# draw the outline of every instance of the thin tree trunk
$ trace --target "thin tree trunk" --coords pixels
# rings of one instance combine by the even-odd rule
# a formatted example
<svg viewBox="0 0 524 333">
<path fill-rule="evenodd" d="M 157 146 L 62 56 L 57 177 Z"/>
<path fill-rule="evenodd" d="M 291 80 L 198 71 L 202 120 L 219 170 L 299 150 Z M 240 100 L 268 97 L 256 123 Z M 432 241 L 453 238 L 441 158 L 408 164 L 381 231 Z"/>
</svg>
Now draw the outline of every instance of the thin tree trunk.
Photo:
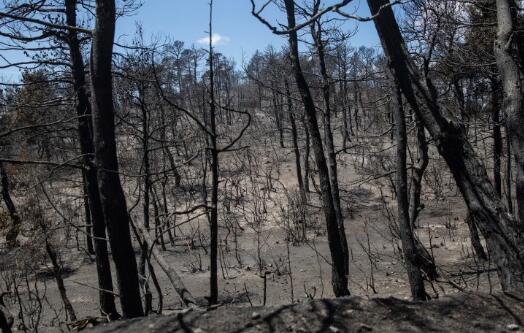
<svg viewBox="0 0 524 333">
<path fill-rule="evenodd" d="M 83 180 L 83 192 L 84 212 L 86 228 L 86 245 L 87 251 L 90 255 L 94 255 L 95 253 L 93 242 L 92 231 L 92 221 L 90 208 L 89 201 L 89 197 L 87 187 L 86 172 L 82 170 Z"/>
<path fill-rule="evenodd" d="M 499 87 L 499 83 L 497 78 L 492 78 L 491 82 L 492 96 L 492 111 L 493 133 L 493 172 L 494 186 L 497 193 L 502 198 L 502 187 L 501 164 L 501 160 L 503 147 L 501 131 L 500 120 L 500 108 Z"/>
<path fill-rule="evenodd" d="M 211 159 L 211 179 L 212 185 L 211 194 L 210 230 L 210 290 L 209 303 L 212 305 L 218 303 L 218 202 L 219 180 L 219 166 L 216 124 L 216 108 L 214 90 L 214 69 L 213 62 L 214 60 L 212 34 L 213 0 L 210 0 L 210 7 L 209 32 L 209 62 L 210 84 L 210 94 L 209 98 L 210 112 L 210 127 L 211 133 L 209 136 Z"/>
<path fill-rule="evenodd" d="M 158 250 L 155 246 L 156 242 L 150 235 L 147 231 L 142 228 L 137 226 L 139 232 L 145 243 L 150 244 L 150 249 L 149 250 L 161 268 L 167 276 L 170 282 L 174 289 L 180 297 L 185 306 L 193 305 L 197 304 L 193 296 L 185 286 L 181 278 L 176 272 L 173 267 L 169 265 L 163 256 Z"/>
<path fill-rule="evenodd" d="M 412 171 L 410 192 L 409 209 L 410 223 L 412 228 L 416 228 L 417 219 L 423 207 L 421 204 L 421 196 L 423 176 L 429 163 L 428 146 L 424 127 L 418 115 L 415 114 L 417 148 L 418 152 L 418 158 L 417 162 L 414 166 Z"/>
<path fill-rule="evenodd" d="M 411 292 L 413 299 L 418 300 L 427 300 L 429 297 L 425 291 L 424 282 L 418 259 L 420 255 L 417 250 L 416 243 L 409 215 L 408 188 L 407 169 L 407 138 L 405 120 L 405 114 L 400 90 L 395 83 L 395 90 L 394 94 L 396 98 L 394 117 L 395 121 L 397 150 L 396 166 L 397 174 L 397 200 L 399 227 L 400 235 Z"/>
<path fill-rule="evenodd" d="M 57 254 L 49 243 L 46 238 L 46 251 L 51 261 L 53 269 L 53 274 L 57 283 L 57 286 L 65 309 L 68 316 L 69 321 L 76 321 L 77 319 L 76 314 L 72 305 L 67 295 L 67 294 L 63 278 L 62 277 L 62 270 L 60 265 L 58 261 Z"/>
<path fill-rule="evenodd" d="M 297 178 L 300 196 L 303 205 L 307 205 L 307 196 L 306 191 L 304 185 L 304 179 L 302 174 L 301 163 L 300 151 L 298 141 L 298 133 L 296 125 L 295 117 L 293 111 L 293 107 L 289 85 L 287 79 L 285 79 L 285 85 L 286 91 L 288 112 L 291 126 L 292 137 L 293 143 L 293 147 L 295 158 L 295 162 Z"/>
<path fill-rule="evenodd" d="M 311 171 L 310 166 L 310 151 L 311 143 L 309 131 L 305 116 L 301 118 L 304 126 L 305 136 L 305 141 L 304 166 L 304 188 L 307 194 L 310 192 L 309 179 Z"/>
<path fill-rule="evenodd" d="M 486 252 L 485 252 L 480 239 L 477 226 L 477 222 L 475 220 L 475 216 L 471 214 L 468 214 L 468 215 L 465 222 L 467 223 L 470 235 L 471 244 L 474 252 L 477 257 L 482 260 L 487 260 L 488 258 Z"/>
<path fill-rule="evenodd" d="M 511 145 L 511 141 L 507 135 L 506 136 L 506 201 L 509 212 L 512 214 L 514 213 L 513 210 L 512 187 L 512 160 Z M 508 133 L 507 129 L 507 125 L 506 128 L 506 133 Z"/>
<path fill-rule="evenodd" d="M 116 11 L 114 0 L 96 0 L 96 20 L 92 43 L 91 58 L 92 110 L 94 118 L 94 138 L 100 197 L 116 270 L 123 316 L 128 318 L 143 316 L 144 312 L 141 301 L 137 265 L 129 228 L 129 218 L 124 194 L 120 180 L 116 145 L 112 77 L 112 58 L 115 29 Z"/>
<path fill-rule="evenodd" d="M 319 62 L 322 81 L 322 94 L 324 102 L 324 129 L 325 147 L 327 154 L 328 168 L 333 204 L 335 211 L 339 228 L 339 233 L 341 234 L 342 250 L 348 250 L 347 238 L 345 236 L 344 218 L 342 212 L 339 189 L 338 174 L 336 156 L 331 121 L 331 106 L 330 95 L 331 86 L 326 64 L 325 59 L 324 41 L 322 39 L 322 26 L 317 22 L 311 25 L 312 34 L 317 55 Z M 345 274 L 349 275 L 349 253 L 347 252 L 342 254 L 344 258 L 345 266 Z"/>
</svg>

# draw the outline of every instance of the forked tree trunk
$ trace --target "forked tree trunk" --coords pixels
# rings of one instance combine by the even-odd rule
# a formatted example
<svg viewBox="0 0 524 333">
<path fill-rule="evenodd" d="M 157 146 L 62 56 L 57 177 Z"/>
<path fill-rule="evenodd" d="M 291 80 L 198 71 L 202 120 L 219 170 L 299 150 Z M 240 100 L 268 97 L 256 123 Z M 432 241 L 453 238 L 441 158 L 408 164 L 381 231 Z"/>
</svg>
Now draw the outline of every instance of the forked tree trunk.
<svg viewBox="0 0 524 333">
<path fill-rule="evenodd" d="M 489 179 L 485 167 L 468 141 L 462 124 L 451 113 L 437 104 L 435 88 L 429 82 L 422 80 L 414 64 L 410 59 L 405 43 L 388 0 L 367 0 L 369 6 L 386 55 L 389 61 L 390 70 L 398 81 L 403 94 L 414 111 L 418 114 L 434 140 L 440 154 L 445 159 L 471 213 L 475 216 L 479 228 L 487 242 L 492 260 L 497 265 L 500 282 L 504 290 L 519 289 L 524 288 L 524 244 L 522 240 L 520 227 L 516 224 L 514 219 L 502 203 Z"/>
<path fill-rule="evenodd" d="M 116 11 L 114 0 L 96 0 L 96 20 L 92 43 L 91 57 L 92 110 L 94 118 L 94 137 L 100 197 L 116 270 L 123 316 L 128 318 L 144 316 L 141 300 L 136 259 L 130 233 L 129 220 L 124 193 L 120 180 L 116 145 L 112 78 L 112 58 L 115 29 Z"/>
<path fill-rule="evenodd" d="M 290 56 L 297 86 L 301 96 L 304 107 L 312 143 L 312 146 L 319 175 L 323 210 L 325 215 L 329 245 L 332 263 L 332 285 L 334 293 L 337 297 L 349 295 L 348 282 L 348 278 L 346 274 L 348 248 L 343 246 L 347 243 L 344 230 L 340 228 L 337 218 L 336 211 L 333 202 L 333 198 L 328 169 L 316 115 L 316 110 L 312 96 L 302 70 L 299 58 L 297 31 L 290 31 L 289 36 Z M 293 29 L 296 25 L 295 14 L 295 4 L 293 0 L 285 0 L 285 4 L 289 29 Z"/>
</svg>

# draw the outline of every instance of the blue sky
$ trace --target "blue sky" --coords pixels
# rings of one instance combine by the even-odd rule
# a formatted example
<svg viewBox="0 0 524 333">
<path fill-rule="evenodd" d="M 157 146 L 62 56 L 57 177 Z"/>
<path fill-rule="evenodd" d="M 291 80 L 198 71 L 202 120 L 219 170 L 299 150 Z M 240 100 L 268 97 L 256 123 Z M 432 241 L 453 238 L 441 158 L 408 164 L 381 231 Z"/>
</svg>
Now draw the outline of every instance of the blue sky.
<svg viewBox="0 0 524 333">
<path fill-rule="evenodd" d="M 144 31 L 144 38 L 148 39 L 163 40 L 166 36 L 173 40 L 185 41 L 187 48 L 194 44 L 198 47 L 208 47 L 198 41 L 207 38 L 209 11 L 208 0 L 142 0 L 143 6 L 132 15 L 120 18 L 117 23 L 117 41 L 122 44 L 130 43 L 136 30 L 136 22 L 141 23 Z M 269 45 L 273 45 L 278 49 L 287 42 L 284 36 L 277 36 L 271 33 L 267 28 L 251 15 L 251 5 L 250 0 L 214 0 L 214 32 L 220 40 L 216 45 L 216 51 L 223 53 L 227 58 L 234 58 L 238 67 L 248 61 L 256 50 L 263 50 Z M 358 31 L 349 43 L 354 47 L 363 46 L 379 48 L 380 44 L 372 22 L 358 24 L 350 20 L 345 20 L 342 29 L 347 32 L 353 31 L 358 27 Z M 368 8 L 365 0 L 355 0 L 343 10 L 361 16 L 369 16 Z M 269 6 L 262 15 L 272 23 L 285 23 L 285 15 L 273 6 Z M 0 70 L 0 81 L 17 81 L 20 77 L 19 69 L 11 68 Z M 20 61 L 26 59 L 21 52 L 6 52 L 5 56 L 11 61 Z M 323 6 L 327 6 L 341 0 L 323 0 Z M 256 0 L 257 5 L 262 5 L 267 0 Z"/>
<path fill-rule="evenodd" d="M 144 0 L 143 6 L 132 16 L 120 19 L 117 28 L 117 34 L 125 40 L 129 40 L 135 30 L 135 22 L 140 22 L 143 26 L 145 38 L 157 37 L 169 35 L 172 39 L 184 41 L 188 47 L 192 44 L 199 46 L 205 46 L 197 42 L 201 39 L 205 39 L 208 28 L 209 7 L 208 0 Z M 257 49 L 262 50 L 271 44 L 278 48 L 286 42 L 284 37 L 274 35 L 251 15 L 251 4 L 249 0 L 214 0 L 214 31 L 220 40 L 216 45 L 216 50 L 229 57 L 234 58 L 239 65 L 248 60 Z M 373 23 L 369 22 L 358 24 L 358 33 L 350 40 L 353 46 L 379 47 L 379 43 Z M 347 7 L 346 11 L 363 16 L 369 16 L 366 0 L 354 0 L 354 4 Z M 284 16 L 275 8 L 268 8 L 263 16 L 274 22 L 284 22 Z M 347 22 L 342 26 L 347 32 L 356 28 L 356 22 Z M 335 0 L 325 0 L 323 5 L 328 5 L 337 1 Z M 264 0 L 256 0 L 256 4 L 264 4 Z"/>
</svg>

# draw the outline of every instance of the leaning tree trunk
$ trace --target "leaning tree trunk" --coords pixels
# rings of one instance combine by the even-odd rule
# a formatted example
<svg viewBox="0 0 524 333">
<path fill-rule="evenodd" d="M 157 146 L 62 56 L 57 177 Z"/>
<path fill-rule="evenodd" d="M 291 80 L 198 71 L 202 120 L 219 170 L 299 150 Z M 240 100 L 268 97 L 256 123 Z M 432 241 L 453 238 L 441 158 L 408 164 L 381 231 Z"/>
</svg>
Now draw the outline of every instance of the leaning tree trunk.
<svg viewBox="0 0 524 333">
<path fill-rule="evenodd" d="M 69 321 L 76 321 L 77 319 L 76 314 L 72 305 L 67 295 L 67 293 L 62 275 L 62 269 L 58 260 L 57 254 L 49 242 L 46 235 L 45 245 L 47 253 L 51 261 L 53 269 L 53 274 L 57 283 L 57 287 L 59 291 L 60 296 L 64 305 Z"/>
<path fill-rule="evenodd" d="M 81 154 L 82 154 L 85 167 L 84 175 L 85 189 L 87 195 L 90 217 L 92 225 L 95 257 L 98 280 L 100 310 L 103 315 L 108 316 L 112 319 L 117 319 L 119 315 L 116 308 L 113 291 L 113 285 L 106 238 L 106 229 L 101 201 L 98 186 L 98 179 L 96 167 L 94 160 L 94 146 L 92 128 L 92 116 L 91 109 L 86 89 L 84 63 L 81 52 L 79 39 L 76 31 L 70 30 L 68 37 L 68 42 L 74 87 L 77 99 L 76 104 L 76 110 L 78 118 L 78 131 Z M 76 13 L 77 0 L 66 0 L 65 4 L 66 14 L 66 19 L 69 26 L 77 26 Z"/>
<path fill-rule="evenodd" d="M 517 8 L 514 0 L 496 0 L 498 29 L 495 44 L 494 51 L 498 69 L 500 74 L 503 91 L 503 111 L 506 116 L 507 128 L 513 154 L 515 158 L 516 172 L 516 184 L 517 212 L 521 224 L 524 224 L 524 115 L 524 100 L 522 82 L 524 75 L 519 56 L 519 48 L 516 23 Z"/>
<path fill-rule="evenodd" d="M 297 32 L 292 30 L 289 35 L 290 56 L 297 86 L 303 102 L 307 121 L 320 180 L 320 185 L 323 211 L 324 211 L 327 228 L 328 240 L 332 263 L 332 285 L 334 293 L 337 297 L 349 295 L 348 282 L 348 278 L 346 274 L 348 248 L 344 246 L 347 243 L 344 231 L 337 221 L 336 211 L 333 202 L 333 198 L 328 169 L 316 115 L 316 110 L 312 96 L 302 70 L 299 58 Z M 296 25 L 295 14 L 295 4 L 293 0 L 285 0 L 288 24 L 289 29 L 293 29 Z"/>
<path fill-rule="evenodd" d="M 94 138 L 100 197 L 116 270 L 121 304 L 124 317 L 134 317 L 143 316 L 143 311 L 140 294 L 137 265 L 130 233 L 129 220 L 125 198 L 119 176 L 119 170 L 116 146 L 113 97 L 112 76 L 112 58 L 115 29 L 116 9 L 114 0 L 96 0 L 96 20 L 92 44 L 91 57 L 92 110 L 94 117 Z"/>
<path fill-rule="evenodd" d="M 485 168 L 471 145 L 467 139 L 464 127 L 451 113 L 437 104 L 435 89 L 430 82 L 422 80 L 414 64 L 411 60 L 392 9 L 388 0 L 367 0 L 369 6 L 391 70 L 398 81 L 403 93 L 413 110 L 418 114 L 434 140 L 440 154 L 445 159 L 471 213 L 474 214 L 480 230 L 488 243 L 491 257 L 497 266 L 500 282 L 504 290 L 519 289 L 524 288 L 524 244 L 522 240 L 520 227 L 516 224 L 513 217 L 502 203 L 489 179 Z"/>
</svg>

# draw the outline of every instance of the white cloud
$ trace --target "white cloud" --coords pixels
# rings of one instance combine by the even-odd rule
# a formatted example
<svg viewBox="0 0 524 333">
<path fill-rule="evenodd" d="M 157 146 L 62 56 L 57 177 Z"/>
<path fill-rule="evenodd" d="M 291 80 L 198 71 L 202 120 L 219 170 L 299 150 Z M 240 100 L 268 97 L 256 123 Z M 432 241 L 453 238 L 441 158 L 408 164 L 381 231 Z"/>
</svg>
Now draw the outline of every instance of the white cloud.
<svg viewBox="0 0 524 333">
<path fill-rule="evenodd" d="M 217 33 L 213 33 L 212 38 L 211 38 L 213 46 L 221 45 L 226 44 L 229 42 L 230 42 L 230 38 L 226 36 L 223 36 Z M 209 36 L 207 36 L 197 40 L 197 43 L 205 45 L 208 45 L 209 43 Z"/>
</svg>

